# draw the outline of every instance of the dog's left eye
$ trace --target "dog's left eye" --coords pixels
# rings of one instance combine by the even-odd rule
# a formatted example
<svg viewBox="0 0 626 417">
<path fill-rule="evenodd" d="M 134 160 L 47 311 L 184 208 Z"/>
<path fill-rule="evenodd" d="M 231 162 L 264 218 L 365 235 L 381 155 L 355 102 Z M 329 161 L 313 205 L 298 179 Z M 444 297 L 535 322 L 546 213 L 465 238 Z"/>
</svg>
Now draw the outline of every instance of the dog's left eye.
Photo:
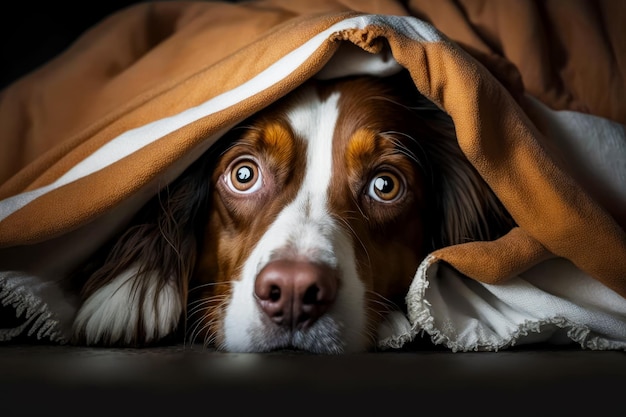
<svg viewBox="0 0 626 417">
<path fill-rule="evenodd" d="M 377 201 L 385 203 L 391 202 L 399 198 L 403 189 L 403 183 L 400 179 L 397 174 L 389 171 L 381 171 L 374 176 L 370 182 L 368 188 L 368 195 Z"/>
<path fill-rule="evenodd" d="M 261 172 L 256 161 L 249 159 L 239 159 L 232 164 L 230 169 L 225 176 L 226 182 L 229 188 L 234 192 L 244 194 L 255 192 L 261 188 L 263 182 Z"/>
</svg>

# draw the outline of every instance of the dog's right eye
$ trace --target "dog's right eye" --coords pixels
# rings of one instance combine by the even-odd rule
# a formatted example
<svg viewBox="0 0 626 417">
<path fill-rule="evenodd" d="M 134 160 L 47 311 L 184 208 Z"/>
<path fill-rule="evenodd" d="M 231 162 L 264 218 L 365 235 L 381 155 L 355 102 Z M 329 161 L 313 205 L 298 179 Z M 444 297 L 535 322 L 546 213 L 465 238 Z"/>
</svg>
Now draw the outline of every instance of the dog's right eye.
<svg viewBox="0 0 626 417">
<path fill-rule="evenodd" d="M 225 179 L 228 186 L 233 192 L 244 194 L 252 193 L 260 189 L 263 183 L 262 178 L 261 171 L 256 161 L 246 158 L 235 160 L 225 175 Z"/>
</svg>

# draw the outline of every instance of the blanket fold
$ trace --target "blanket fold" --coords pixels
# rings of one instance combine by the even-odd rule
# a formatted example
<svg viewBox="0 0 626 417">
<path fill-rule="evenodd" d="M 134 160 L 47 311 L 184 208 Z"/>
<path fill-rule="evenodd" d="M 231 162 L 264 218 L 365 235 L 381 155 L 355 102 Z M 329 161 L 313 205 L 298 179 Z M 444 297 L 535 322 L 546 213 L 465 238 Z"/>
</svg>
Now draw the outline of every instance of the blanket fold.
<svg viewBox="0 0 626 417">
<path fill-rule="evenodd" d="M 396 348 L 424 333 L 454 350 L 502 349 L 519 343 L 574 341 L 590 349 L 622 349 L 626 348 L 626 134 L 625 74 L 626 40 L 618 18 L 626 13 L 612 1 L 578 2 L 564 10 L 559 2 L 534 3 L 465 1 L 301 1 L 261 0 L 235 4 L 216 2 L 145 2 L 114 14 L 83 35 L 68 51 L 0 92 L 0 124 L 4 135 L 0 148 L 0 302 L 24 319 L 21 324 L 0 331 L 0 341 L 28 332 L 60 343 L 68 339 L 78 298 L 62 284 L 68 273 L 124 225 L 144 203 L 170 182 L 233 126 L 291 91 L 310 78 L 332 78 L 357 74 L 390 75 L 403 68 L 408 70 L 418 90 L 452 117 L 461 148 L 519 225 L 497 241 L 467 243 L 439 249 L 424 260 L 407 295 L 408 315 L 394 315 L 394 329 L 379 345 Z M 575 21 L 586 27 L 586 37 L 573 27 Z"/>
</svg>

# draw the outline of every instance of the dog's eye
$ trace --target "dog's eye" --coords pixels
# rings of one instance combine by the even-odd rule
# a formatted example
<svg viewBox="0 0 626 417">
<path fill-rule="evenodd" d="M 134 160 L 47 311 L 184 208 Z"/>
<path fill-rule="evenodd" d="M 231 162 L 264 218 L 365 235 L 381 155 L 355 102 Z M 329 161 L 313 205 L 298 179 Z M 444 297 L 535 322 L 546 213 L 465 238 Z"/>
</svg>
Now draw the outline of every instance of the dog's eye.
<svg viewBox="0 0 626 417">
<path fill-rule="evenodd" d="M 228 186 L 233 192 L 246 194 L 257 191 L 262 185 L 262 179 L 261 172 L 256 162 L 250 159 L 242 159 L 235 162 L 225 178 Z"/>
<path fill-rule="evenodd" d="M 399 177 L 395 173 L 387 171 L 381 171 L 375 175 L 369 184 L 368 193 L 374 200 L 381 202 L 389 202 L 393 201 L 399 197 L 403 188 L 403 184 Z"/>
</svg>

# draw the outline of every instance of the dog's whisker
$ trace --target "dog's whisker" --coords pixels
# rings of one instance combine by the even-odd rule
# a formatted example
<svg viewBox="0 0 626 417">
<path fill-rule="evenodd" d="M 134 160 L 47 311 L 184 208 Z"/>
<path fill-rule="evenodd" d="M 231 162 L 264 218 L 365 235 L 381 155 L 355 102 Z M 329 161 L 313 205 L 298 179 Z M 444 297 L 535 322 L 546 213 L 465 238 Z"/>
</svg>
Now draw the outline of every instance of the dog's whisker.
<svg viewBox="0 0 626 417">
<path fill-rule="evenodd" d="M 189 310 L 187 311 L 191 312 L 198 308 L 200 306 L 213 304 L 215 299 L 220 300 L 222 300 L 228 298 L 224 295 L 218 295 L 210 297 L 202 298 L 201 298 L 197 300 L 190 301 L 188 304 Z M 216 298 L 219 297 L 221 298 Z"/>
<path fill-rule="evenodd" d="M 378 340 L 378 334 L 377 329 L 376 329 L 374 324 L 370 322 L 364 329 L 364 333 L 366 337 L 369 341 L 369 345 L 375 348 L 377 344 Z"/>
<path fill-rule="evenodd" d="M 197 305 L 187 311 L 187 318 L 190 320 L 194 318 L 195 316 L 202 315 L 202 313 L 208 310 L 213 304 L 212 302 L 206 302 Z"/>
<path fill-rule="evenodd" d="M 198 329 L 192 342 L 194 345 L 198 343 L 202 344 L 203 348 L 207 348 L 209 345 L 206 341 L 213 337 L 208 330 L 212 325 L 212 323 L 210 322 L 206 322 L 200 327 Z M 200 336 L 202 336 L 202 340 L 198 340 Z"/>
<path fill-rule="evenodd" d="M 197 300 L 200 302 L 195 302 L 194 306 L 188 310 L 188 314 L 187 315 L 190 319 L 198 313 L 203 311 L 202 310 L 227 300 L 227 296 L 221 296 L 205 300 Z"/>
<path fill-rule="evenodd" d="M 194 312 L 194 316 L 196 313 L 201 314 L 195 322 L 191 329 L 190 336 L 191 342 L 192 344 L 196 343 L 196 339 L 202 334 L 205 333 L 205 343 L 209 333 L 208 329 L 212 328 L 218 320 L 216 313 L 219 305 L 227 301 L 227 296 L 216 296 L 218 297 L 213 297 L 204 304 L 204 307 L 198 307 L 198 311 Z M 213 306 L 216 308 L 211 308 Z"/>
<path fill-rule="evenodd" d="M 188 312 L 188 317 L 195 315 L 198 311 L 207 306 L 213 306 L 218 305 L 228 299 L 227 295 L 218 295 L 210 297 L 204 298 L 190 302 Z"/>
<path fill-rule="evenodd" d="M 232 281 L 226 281 L 222 282 L 210 282 L 197 285 L 192 288 L 189 289 L 189 293 L 203 288 L 214 286 L 225 285 L 232 285 Z"/>
<path fill-rule="evenodd" d="M 189 306 L 208 301 L 213 300 L 220 297 L 227 297 L 227 294 L 216 294 L 214 295 L 206 296 L 202 296 L 197 299 L 188 302 Z"/>
<path fill-rule="evenodd" d="M 370 298 L 371 301 L 395 307 L 395 309 L 399 309 L 399 308 L 396 303 L 379 293 L 374 291 L 368 290 L 367 293 L 368 295 L 376 297 L 376 299 L 374 298 Z"/>
<path fill-rule="evenodd" d="M 207 332 L 203 344 L 203 346 L 205 349 L 211 347 L 213 344 L 214 346 L 217 339 L 217 335 L 216 334 L 210 333 Z"/>
<path fill-rule="evenodd" d="M 391 307 L 387 305 L 383 305 L 383 308 L 374 308 L 374 306 L 370 304 L 367 308 L 370 312 L 374 314 L 383 319 L 387 317 L 389 313 L 393 311 L 397 311 L 397 309 L 391 308 Z"/>
<path fill-rule="evenodd" d="M 357 208 L 359 212 L 366 221 L 369 222 L 369 218 L 363 211 L 360 204 L 358 203 L 354 197 L 352 197 L 352 200 Z"/>
<path fill-rule="evenodd" d="M 216 340 L 216 336 L 213 332 L 209 331 L 216 322 L 218 320 L 214 318 L 213 319 L 205 321 L 201 328 L 197 329 L 196 336 L 194 339 L 194 343 L 196 343 L 196 339 L 201 335 L 205 335 L 203 337 L 202 344 L 203 348 L 207 348 Z"/>
<path fill-rule="evenodd" d="M 196 340 L 200 335 L 204 329 L 209 328 L 212 324 L 214 320 L 204 320 L 211 314 L 209 313 L 200 317 L 195 321 L 189 334 L 190 345 L 196 345 Z"/>
<path fill-rule="evenodd" d="M 369 300 L 370 304 L 374 304 L 379 307 L 383 308 L 379 308 L 375 309 L 375 310 L 382 314 L 387 313 L 393 311 L 397 311 L 399 310 L 395 304 L 391 304 L 375 300 Z M 369 306 L 373 309 L 374 309 L 373 305 Z"/>
<path fill-rule="evenodd" d="M 186 343 L 190 346 L 196 345 L 195 344 L 195 339 L 196 339 L 198 335 L 196 332 L 197 328 L 201 325 L 202 321 L 201 318 L 199 319 L 194 321 L 192 325 L 191 324 L 192 330 L 190 330 L 185 333 L 185 337 Z"/>
</svg>

